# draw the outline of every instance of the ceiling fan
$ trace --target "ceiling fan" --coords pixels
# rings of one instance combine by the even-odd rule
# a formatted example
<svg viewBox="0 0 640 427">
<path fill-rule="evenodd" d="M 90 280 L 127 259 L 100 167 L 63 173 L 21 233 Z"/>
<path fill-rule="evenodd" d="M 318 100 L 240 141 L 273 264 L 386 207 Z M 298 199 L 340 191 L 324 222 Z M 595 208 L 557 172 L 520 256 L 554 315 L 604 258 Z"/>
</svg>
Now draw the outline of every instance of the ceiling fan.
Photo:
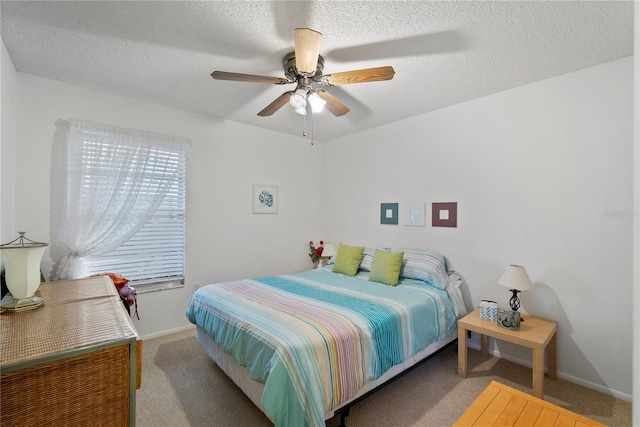
<svg viewBox="0 0 640 427">
<path fill-rule="evenodd" d="M 307 28 L 296 28 L 294 32 L 295 38 L 295 51 L 287 54 L 283 59 L 283 63 L 285 78 L 254 75 L 220 71 L 214 71 L 210 74 L 214 79 L 236 81 L 262 83 L 283 85 L 296 83 L 296 89 L 285 92 L 257 114 L 260 116 L 270 116 L 288 103 L 292 106 L 294 112 L 302 115 L 306 114 L 308 105 L 315 112 L 321 111 L 324 106 L 334 115 L 338 117 L 343 115 L 350 111 L 348 107 L 330 93 L 323 89 L 315 89 L 312 84 L 317 84 L 325 86 L 332 86 L 388 80 L 392 79 L 395 73 L 391 66 L 387 66 L 323 75 L 324 59 L 319 53 L 322 36 L 320 32 Z"/>
</svg>

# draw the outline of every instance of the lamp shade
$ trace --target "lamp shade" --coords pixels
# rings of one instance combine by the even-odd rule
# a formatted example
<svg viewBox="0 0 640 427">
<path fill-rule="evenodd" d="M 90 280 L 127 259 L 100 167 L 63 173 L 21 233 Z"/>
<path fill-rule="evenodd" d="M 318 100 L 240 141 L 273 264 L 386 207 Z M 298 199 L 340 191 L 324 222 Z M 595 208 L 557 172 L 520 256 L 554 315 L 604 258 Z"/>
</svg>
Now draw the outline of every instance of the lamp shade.
<svg viewBox="0 0 640 427">
<path fill-rule="evenodd" d="M 337 249 L 334 244 L 325 244 L 323 247 L 322 257 L 331 257 L 336 255 L 337 253 Z"/>
<path fill-rule="evenodd" d="M 510 289 L 515 289 L 520 291 L 524 291 L 529 290 L 533 288 L 533 284 L 528 275 L 524 267 L 519 265 L 510 265 L 503 273 L 500 277 L 497 282 L 500 285 Z"/>
<path fill-rule="evenodd" d="M 40 263 L 45 250 L 47 246 L 40 246 L 38 247 L 29 247 L 9 249 L 3 248 L 4 258 L 6 283 L 9 290 L 14 298 L 22 299 L 32 296 L 35 292 L 40 284 Z"/>
<path fill-rule="evenodd" d="M 25 232 L 19 232 L 20 237 L 12 242 L 6 244 L 0 245 L 2 251 L 5 270 L 5 275 L 7 287 L 11 294 L 11 298 L 3 299 L 0 305 L 3 309 L 17 310 L 29 307 L 35 307 L 45 301 L 33 295 L 39 287 L 41 280 L 40 265 L 42 257 L 48 244 L 38 242 L 34 242 L 24 237 Z"/>
</svg>

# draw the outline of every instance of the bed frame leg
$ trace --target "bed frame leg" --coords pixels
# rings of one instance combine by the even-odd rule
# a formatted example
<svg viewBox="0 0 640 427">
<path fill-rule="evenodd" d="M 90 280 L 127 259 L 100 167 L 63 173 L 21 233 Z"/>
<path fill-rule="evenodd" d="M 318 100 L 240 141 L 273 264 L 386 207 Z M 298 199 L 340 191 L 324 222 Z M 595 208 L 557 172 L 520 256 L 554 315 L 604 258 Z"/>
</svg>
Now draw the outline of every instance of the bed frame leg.
<svg viewBox="0 0 640 427">
<path fill-rule="evenodd" d="M 345 419 L 349 414 L 350 408 L 345 408 L 345 409 L 340 411 L 340 423 L 338 427 L 346 427 L 345 420 Z"/>
</svg>

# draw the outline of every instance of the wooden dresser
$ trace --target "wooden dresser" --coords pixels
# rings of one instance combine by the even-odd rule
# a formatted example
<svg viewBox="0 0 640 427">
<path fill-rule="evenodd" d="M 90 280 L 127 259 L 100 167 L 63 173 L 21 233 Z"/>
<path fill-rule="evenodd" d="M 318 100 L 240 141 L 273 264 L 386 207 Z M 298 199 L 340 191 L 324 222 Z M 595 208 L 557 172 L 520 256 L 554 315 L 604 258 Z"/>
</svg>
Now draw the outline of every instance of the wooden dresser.
<svg viewBox="0 0 640 427">
<path fill-rule="evenodd" d="M 135 389 L 140 386 L 141 358 L 141 340 L 124 308 L 113 284 L 107 276 L 87 279 L 42 283 L 37 294 L 45 299 L 44 305 L 34 310 L 15 313 L 3 313 L 0 318 L 0 426 L 12 426 L 74 425 L 81 426 L 135 426 Z"/>
</svg>

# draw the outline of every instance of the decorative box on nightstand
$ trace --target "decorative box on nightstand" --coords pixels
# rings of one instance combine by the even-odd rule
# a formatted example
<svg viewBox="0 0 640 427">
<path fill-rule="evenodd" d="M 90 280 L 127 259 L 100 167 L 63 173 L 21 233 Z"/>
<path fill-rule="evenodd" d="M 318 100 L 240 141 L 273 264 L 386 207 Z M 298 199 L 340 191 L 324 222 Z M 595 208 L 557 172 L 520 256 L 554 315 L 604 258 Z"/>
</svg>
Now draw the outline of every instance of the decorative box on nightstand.
<svg viewBox="0 0 640 427">
<path fill-rule="evenodd" d="M 498 307 L 496 301 L 486 300 L 481 300 L 479 308 L 480 319 L 484 320 L 497 321 L 497 315 Z"/>
<path fill-rule="evenodd" d="M 519 311 L 506 310 L 498 309 L 496 322 L 498 326 L 511 330 L 518 330 L 520 327 L 521 317 Z"/>
</svg>

